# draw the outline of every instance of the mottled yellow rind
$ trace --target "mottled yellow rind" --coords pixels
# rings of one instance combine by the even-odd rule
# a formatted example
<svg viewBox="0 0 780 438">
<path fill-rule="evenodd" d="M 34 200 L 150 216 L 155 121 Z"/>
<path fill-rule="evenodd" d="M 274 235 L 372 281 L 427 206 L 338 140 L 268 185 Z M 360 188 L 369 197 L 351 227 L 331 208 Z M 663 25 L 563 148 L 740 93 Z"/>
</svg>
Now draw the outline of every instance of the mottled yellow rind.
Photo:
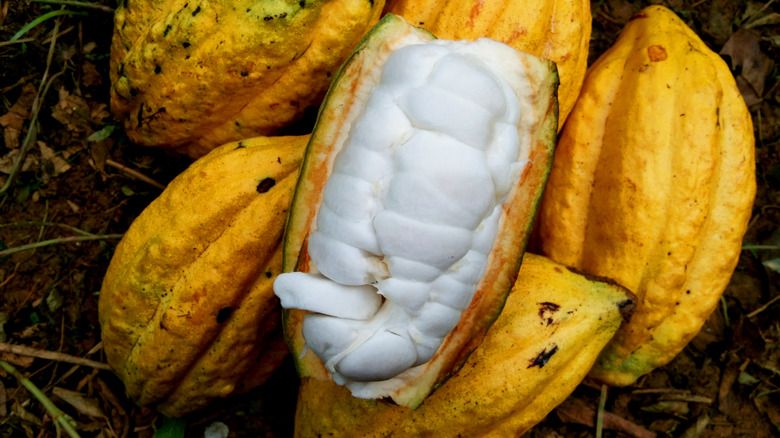
<svg viewBox="0 0 780 438">
<path fill-rule="evenodd" d="M 660 6 L 652 6 L 639 13 L 628 23 L 613 47 L 600 57 L 589 70 L 578 101 L 561 134 L 552 173 L 540 213 L 541 252 L 559 262 L 598 275 L 612 278 L 639 295 L 638 309 L 632 321 L 620 330 L 596 363 L 592 376 L 614 385 L 628 385 L 647 372 L 670 361 L 696 335 L 716 305 L 736 266 L 755 195 L 754 143 L 751 118 L 727 65 L 696 36 L 672 11 Z"/>
<path fill-rule="evenodd" d="M 540 421 L 573 391 L 589 370 L 601 350 L 618 328 L 633 305 L 632 295 L 620 286 L 580 275 L 546 258 L 527 253 L 503 311 L 461 369 L 415 410 L 380 401 L 353 398 L 347 390 L 328 381 L 302 378 L 295 423 L 295 437 L 458 437 L 517 437 Z"/>
<path fill-rule="evenodd" d="M 108 362 L 126 386 L 127 393 L 139 404 L 153 406 L 167 416 L 180 416 L 203 407 L 211 401 L 262 383 L 281 362 L 288 351 L 279 330 L 280 308 L 272 288 L 273 279 L 281 272 L 282 256 L 281 243 L 285 221 L 308 136 L 295 137 L 258 137 L 224 145 L 196 162 L 171 182 L 159 197 L 149 205 L 133 223 L 117 247 L 103 282 L 99 300 L 99 317 L 105 354 Z"/>
<path fill-rule="evenodd" d="M 521 51 L 554 61 L 557 65 L 560 81 L 558 92 L 559 110 L 559 127 L 563 125 L 576 100 L 586 72 L 592 21 L 589 0 L 544 0 L 522 1 L 490 0 L 473 1 L 457 0 L 388 0 L 384 11 L 402 16 L 413 25 L 429 30 L 440 39 L 474 39 L 486 37 L 505 43 Z"/>
<path fill-rule="evenodd" d="M 274 135 L 303 116 L 306 109 L 319 105 L 336 71 L 365 32 L 378 21 L 384 0 L 274 0 L 268 1 L 244 0 L 208 2 L 200 0 L 126 0 L 116 11 L 111 56 L 111 108 L 118 119 L 123 121 L 128 135 L 136 144 L 168 148 L 198 158 L 223 143 L 260 135 Z"/>
</svg>

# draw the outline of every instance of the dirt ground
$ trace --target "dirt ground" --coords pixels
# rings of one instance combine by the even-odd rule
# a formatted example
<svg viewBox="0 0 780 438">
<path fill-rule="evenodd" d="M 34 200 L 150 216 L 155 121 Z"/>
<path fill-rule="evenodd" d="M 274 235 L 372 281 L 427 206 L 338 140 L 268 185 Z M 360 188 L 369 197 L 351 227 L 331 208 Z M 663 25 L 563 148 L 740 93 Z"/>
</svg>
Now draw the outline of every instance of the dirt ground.
<svg viewBox="0 0 780 438">
<path fill-rule="evenodd" d="M 297 382 L 291 363 L 285 364 L 267 384 L 243 396 L 236 397 L 183 422 L 164 422 L 152 410 L 137 407 L 124 396 L 122 385 L 112 373 L 93 363 L 75 365 L 67 357 L 103 361 L 97 317 L 98 290 L 117 242 L 135 218 L 190 161 L 130 143 L 108 109 L 110 83 L 108 69 L 114 0 L 88 2 L 0 0 L 0 186 L 0 363 L 13 365 L 18 375 L 0 367 L 0 438 L 59 436 L 50 413 L 18 377 L 28 378 L 54 405 L 76 420 L 79 435 L 100 437 L 151 436 L 162 426 L 160 436 L 183 436 L 168 429 L 184 428 L 186 436 L 202 436 L 206 427 L 220 421 L 228 427 L 231 437 L 290 437 Z M 624 389 L 608 388 L 603 437 L 780 437 L 780 249 L 780 55 L 780 3 L 769 1 L 688 0 L 648 1 L 601 0 L 591 2 L 594 21 L 590 61 L 609 47 L 631 15 L 650 3 L 662 3 L 677 12 L 710 46 L 730 63 L 753 117 L 756 140 L 758 191 L 740 262 L 719 306 L 697 338 L 672 362 Z M 569 399 L 526 435 L 530 437 L 595 437 L 594 416 L 601 393 L 600 387 L 585 381 Z M 14 172 L 15 162 L 24 163 Z"/>
</svg>

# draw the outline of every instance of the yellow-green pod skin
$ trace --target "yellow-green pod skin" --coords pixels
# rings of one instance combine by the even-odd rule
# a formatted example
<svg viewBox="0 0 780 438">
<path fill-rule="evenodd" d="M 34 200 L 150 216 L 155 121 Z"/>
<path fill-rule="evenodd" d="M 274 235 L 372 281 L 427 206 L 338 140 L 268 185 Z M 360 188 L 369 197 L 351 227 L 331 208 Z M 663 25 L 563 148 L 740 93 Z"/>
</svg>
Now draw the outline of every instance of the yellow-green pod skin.
<svg viewBox="0 0 780 438">
<path fill-rule="evenodd" d="M 295 437 L 481 437 L 516 438 L 539 422 L 571 393 L 585 376 L 601 350 L 629 315 L 634 305 L 633 295 L 621 286 L 577 273 L 544 257 L 526 253 L 518 278 L 507 300 L 504 310 L 488 331 L 483 341 L 469 357 L 462 368 L 415 410 L 395 405 L 382 400 L 365 400 L 352 397 L 347 390 L 331 382 L 308 378 L 302 378 L 295 421 Z"/>
<path fill-rule="evenodd" d="M 124 0 L 116 10 L 111 55 L 111 110 L 122 121 L 131 140 L 140 145 L 164 148 L 196 158 L 224 143 L 261 135 L 274 135 L 303 116 L 306 110 L 319 105 L 335 73 L 360 39 L 379 20 L 384 0 L 228 0 L 213 1 L 191 0 Z"/>
<path fill-rule="evenodd" d="M 638 294 L 638 308 L 631 322 L 620 330 L 602 354 L 590 375 L 612 385 L 629 385 L 648 372 L 674 358 L 697 333 L 716 306 L 737 264 L 756 189 L 753 129 L 749 113 L 726 63 L 671 11 L 663 6 L 650 6 L 631 19 L 615 43 L 588 71 L 581 95 L 562 132 L 558 145 L 554 166 L 540 214 L 541 251 L 550 258 L 589 273 L 613 279 Z"/>
<path fill-rule="evenodd" d="M 129 396 L 140 405 L 149 405 L 167 416 L 180 417 L 204 407 L 213 401 L 257 386 L 267 379 L 288 354 L 279 325 L 281 308 L 272 288 L 273 282 L 281 270 L 283 229 L 308 136 L 294 137 L 258 137 L 224 145 L 196 162 L 173 180 L 157 199 L 150 204 L 132 224 L 117 247 L 103 281 L 99 299 L 99 319 L 107 362 L 123 382 Z"/>
</svg>

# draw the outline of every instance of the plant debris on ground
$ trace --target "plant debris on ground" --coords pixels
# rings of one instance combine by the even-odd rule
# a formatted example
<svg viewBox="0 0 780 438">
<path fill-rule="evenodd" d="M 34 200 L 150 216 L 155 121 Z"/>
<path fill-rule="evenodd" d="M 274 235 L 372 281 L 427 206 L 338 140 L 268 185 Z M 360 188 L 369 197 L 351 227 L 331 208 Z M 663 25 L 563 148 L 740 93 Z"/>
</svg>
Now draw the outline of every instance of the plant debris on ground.
<svg viewBox="0 0 780 438">
<path fill-rule="evenodd" d="M 0 287 L 0 438 L 72 435 L 101 437 L 190 436 L 281 437 L 291 436 L 297 384 L 291 362 L 282 367 L 268 383 L 254 391 L 213 407 L 192 419 L 169 421 L 127 399 L 120 383 L 103 362 L 97 315 L 97 301 L 101 282 L 117 242 L 135 218 L 190 161 L 130 143 L 124 135 L 121 123 L 110 115 L 108 69 L 114 0 L 0 0 Z M 682 0 L 654 1 L 592 0 L 593 29 L 590 62 L 606 50 L 632 15 L 651 3 L 669 6 L 729 63 L 753 118 L 756 143 L 758 191 L 740 262 L 722 299 L 700 334 L 674 361 L 625 388 L 605 388 L 586 381 L 544 421 L 525 435 L 532 437 L 672 437 L 780 437 L 780 153 L 780 7 L 776 1 Z"/>
</svg>

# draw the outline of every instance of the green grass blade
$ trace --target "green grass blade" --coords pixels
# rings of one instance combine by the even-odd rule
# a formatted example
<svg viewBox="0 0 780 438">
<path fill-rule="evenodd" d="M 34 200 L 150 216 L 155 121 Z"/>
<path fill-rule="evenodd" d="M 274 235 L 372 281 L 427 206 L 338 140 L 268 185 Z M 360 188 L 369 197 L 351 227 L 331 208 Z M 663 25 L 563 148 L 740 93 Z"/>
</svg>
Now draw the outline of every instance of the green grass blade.
<svg viewBox="0 0 780 438">
<path fill-rule="evenodd" d="M 11 37 L 9 41 L 12 42 L 17 40 L 26 33 L 44 21 L 57 16 L 64 15 L 68 15 L 85 16 L 89 14 L 81 12 L 76 12 L 62 9 L 60 10 L 51 11 L 38 17 L 20 29 L 16 34 Z"/>
</svg>

